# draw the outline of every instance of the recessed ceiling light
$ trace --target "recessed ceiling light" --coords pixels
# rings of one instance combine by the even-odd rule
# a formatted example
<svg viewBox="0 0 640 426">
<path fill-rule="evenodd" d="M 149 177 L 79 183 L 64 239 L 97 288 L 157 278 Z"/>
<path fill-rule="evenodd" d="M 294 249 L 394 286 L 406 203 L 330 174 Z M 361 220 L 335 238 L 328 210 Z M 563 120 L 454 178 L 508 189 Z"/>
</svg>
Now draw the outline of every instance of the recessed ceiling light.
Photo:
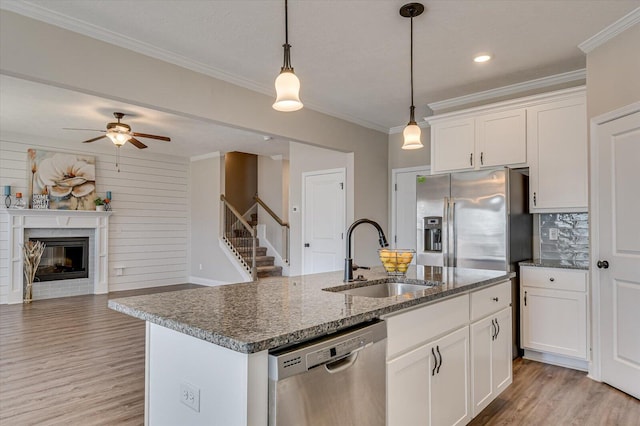
<svg viewBox="0 0 640 426">
<path fill-rule="evenodd" d="M 474 62 L 479 63 L 483 63 L 488 61 L 492 58 L 491 55 L 482 53 L 484 54 L 480 54 L 474 57 Z"/>
</svg>

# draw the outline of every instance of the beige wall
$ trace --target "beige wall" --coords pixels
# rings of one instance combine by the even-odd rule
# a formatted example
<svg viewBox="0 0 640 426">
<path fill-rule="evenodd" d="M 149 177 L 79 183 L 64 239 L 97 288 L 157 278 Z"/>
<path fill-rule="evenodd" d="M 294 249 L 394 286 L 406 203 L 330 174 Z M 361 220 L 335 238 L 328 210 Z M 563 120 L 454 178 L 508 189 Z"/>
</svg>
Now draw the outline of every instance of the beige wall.
<svg viewBox="0 0 640 426">
<path fill-rule="evenodd" d="M 640 101 L 640 24 L 636 24 L 592 51 L 587 56 L 587 107 L 589 119 L 632 103 Z"/>
<path fill-rule="evenodd" d="M 169 112 L 210 120 L 240 128 L 253 130 L 344 152 L 354 152 L 354 207 L 356 216 L 369 216 L 373 211 L 381 223 L 387 223 L 387 198 L 388 135 L 305 108 L 299 112 L 285 114 L 274 111 L 271 107 L 273 101 L 271 97 L 192 71 L 10 12 L 2 10 L 0 14 L 0 50 L 2 54 L 0 73 Z M 375 236 L 364 235 L 361 244 L 376 244 Z"/>
</svg>

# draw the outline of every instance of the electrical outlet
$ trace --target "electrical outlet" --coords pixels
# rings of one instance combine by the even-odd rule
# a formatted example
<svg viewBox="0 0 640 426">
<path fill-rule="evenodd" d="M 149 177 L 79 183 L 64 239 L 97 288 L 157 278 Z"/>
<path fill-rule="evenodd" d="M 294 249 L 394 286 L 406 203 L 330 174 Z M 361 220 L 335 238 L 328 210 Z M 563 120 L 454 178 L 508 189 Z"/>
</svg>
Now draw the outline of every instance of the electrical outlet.
<svg viewBox="0 0 640 426">
<path fill-rule="evenodd" d="M 187 406 L 197 412 L 201 411 L 200 410 L 200 389 L 191 384 L 184 382 L 180 382 L 180 401 Z"/>
<path fill-rule="evenodd" d="M 549 231 L 549 240 L 553 241 L 557 241 L 558 239 L 558 228 L 550 228 Z"/>
</svg>

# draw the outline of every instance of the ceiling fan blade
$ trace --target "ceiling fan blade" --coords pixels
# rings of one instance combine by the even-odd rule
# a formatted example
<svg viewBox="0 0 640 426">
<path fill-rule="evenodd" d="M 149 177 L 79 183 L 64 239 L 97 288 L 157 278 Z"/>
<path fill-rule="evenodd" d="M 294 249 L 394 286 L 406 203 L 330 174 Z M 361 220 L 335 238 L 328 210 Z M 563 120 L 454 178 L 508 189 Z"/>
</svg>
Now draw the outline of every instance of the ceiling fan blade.
<svg viewBox="0 0 640 426">
<path fill-rule="evenodd" d="M 136 139 L 132 137 L 127 141 L 129 142 L 138 148 L 141 149 L 147 148 L 147 146 L 141 142 Z"/>
<path fill-rule="evenodd" d="M 168 142 L 172 140 L 169 137 L 146 134 L 133 132 L 133 135 L 137 137 L 143 137 L 148 138 L 165 141 L 167 141 Z"/>
<path fill-rule="evenodd" d="M 91 129 L 81 128 L 63 128 L 63 130 L 73 130 L 90 131 L 101 132 L 106 133 L 106 130 Z"/>
<path fill-rule="evenodd" d="M 84 141 L 82 142 L 84 143 L 88 143 L 96 141 L 100 139 L 108 137 L 105 135 L 101 135 L 101 136 Z"/>
</svg>

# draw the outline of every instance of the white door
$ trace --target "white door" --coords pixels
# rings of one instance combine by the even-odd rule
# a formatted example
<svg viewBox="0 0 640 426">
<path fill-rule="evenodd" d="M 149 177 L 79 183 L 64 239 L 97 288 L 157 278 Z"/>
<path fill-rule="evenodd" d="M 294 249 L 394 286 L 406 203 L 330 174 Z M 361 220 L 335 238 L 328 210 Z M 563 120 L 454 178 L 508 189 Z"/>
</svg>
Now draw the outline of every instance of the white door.
<svg viewBox="0 0 640 426">
<path fill-rule="evenodd" d="M 417 209 L 416 198 L 416 180 L 419 175 L 425 175 L 429 174 L 429 168 L 425 169 L 405 169 L 393 171 L 392 206 L 393 216 L 392 243 L 394 248 L 410 249 L 417 250 L 417 243 L 419 236 L 419 227 L 416 214 Z M 415 259 L 411 262 L 415 264 Z"/>
<path fill-rule="evenodd" d="M 345 202 L 345 170 L 322 171 L 303 174 L 303 274 L 308 274 L 341 270 L 344 266 L 345 253 L 344 255 L 344 238 L 346 217 Z"/>
<path fill-rule="evenodd" d="M 623 117 L 602 123 L 594 129 L 594 151 L 592 169 L 596 174 L 593 179 L 592 192 L 593 209 L 597 209 L 596 239 L 592 254 L 594 263 L 599 267 L 593 269 L 594 282 L 599 283 L 599 326 L 602 381 L 636 397 L 640 397 L 640 276 L 640 102 Z"/>
</svg>

